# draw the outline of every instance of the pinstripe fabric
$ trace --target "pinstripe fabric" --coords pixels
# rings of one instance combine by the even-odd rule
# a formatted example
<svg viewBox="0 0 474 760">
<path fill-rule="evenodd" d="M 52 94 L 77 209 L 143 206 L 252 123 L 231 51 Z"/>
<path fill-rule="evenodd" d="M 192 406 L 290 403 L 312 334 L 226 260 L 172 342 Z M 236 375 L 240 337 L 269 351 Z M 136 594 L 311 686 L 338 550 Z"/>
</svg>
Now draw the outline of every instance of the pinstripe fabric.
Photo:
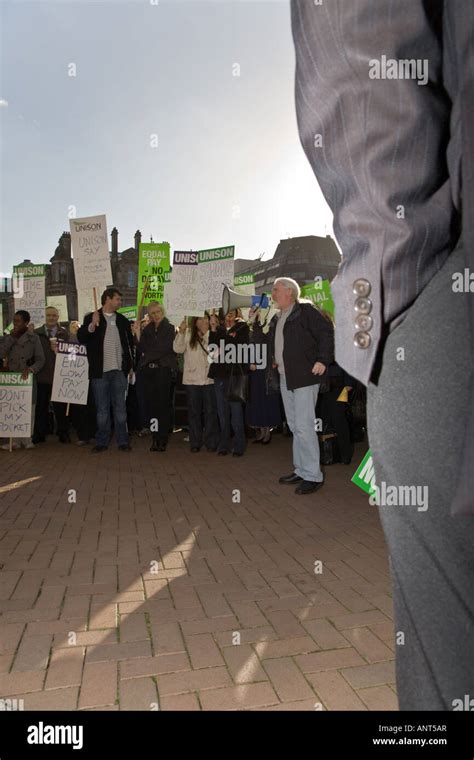
<svg viewBox="0 0 474 760">
<path fill-rule="evenodd" d="M 320 6 L 312 0 L 292 0 L 292 23 L 296 54 L 296 107 L 301 142 L 334 216 L 334 229 L 344 257 L 332 286 L 336 309 L 336 361 L 366 385 L 380 363 L 387 334 L 402 321 L 408 310 L 454 249 L 462 232 L 467 266 L 474 273 L 474 218 L 472 141 L 474 137 L 474 0 L 323 0 Z M 369 348 L 355 346 L 353 282 L 362 277 L 370 282 L 373 324 Z M 428 84 L 419 84 L 416 78 L 371 79 L 371 61 L 383 58 L 428 61 Z M 473 461 L 474 419 L 471 408 L 460 489 L 452 510 L 456 513 L 474 513 L 474 470 Z M 474 294 L 470 304 L 474 337 Z M 464 434 L 466 420 L 460 420 L 460 435 Z"/>
</svg>

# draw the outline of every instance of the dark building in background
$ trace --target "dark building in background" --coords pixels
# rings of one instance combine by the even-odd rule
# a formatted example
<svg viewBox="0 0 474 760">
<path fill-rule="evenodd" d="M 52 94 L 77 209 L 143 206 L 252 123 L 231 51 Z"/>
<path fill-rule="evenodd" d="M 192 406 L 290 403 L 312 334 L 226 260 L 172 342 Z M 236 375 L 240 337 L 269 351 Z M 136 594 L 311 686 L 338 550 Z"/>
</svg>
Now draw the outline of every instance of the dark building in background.
<svg viewBox="0 0 474 760">
<path fill-rule="evenodd" d="M 46 284 L 45 284 L 46 296 L 63 295 L 67 296 L 68 312 L 71 319 L 78 319 L 78 305 L 73 262 L 71 251 L 71 237 L 69 232 L 63 232 L 59 240 L 54 254 L 49 263 L 45 265 Z M 134 246 L 128 248 L 121 252 L 118 251 L 118 230 L 114 227 L 111 233 L 112 249 L 110 253 L 113 282 L 123 293 L 123 301 L 125 306 L 136 304 L 138 269 L 138 247 L 141 240 L 141 233 L 138 229 L 134 237 Z M 14 302 L 12 291 L 7 291 L 4 282 L 0 290 L 0 306 L 3 310 L 3 322 L 5 327 L 13 320 Z M 18 265 L 32 264 L 30 260 L 26 259 Z M 32 263 L 41 263 L 36 261 Z"/>
<path fill-rule="evenodd" d="M 258 294 L 268 291 L 270 286 L 277 277 L 290 277 L 294 279 L 301 285 L 313 282 L 316 276 L 320 276 L 324 279 L 332 280 L 336 274 L 341 259 L 339 251 L 332 237 L 328 235 L 326 237 L 310 236 L 288 238 L 281 240 L 277 247 L 273 258 L 266 261 L 259 259 L 252 260 L 246 259 L 235 259 L 235 274 L 250 273 L 254 275 L 256 292 Z"/>
<path fill-rule="evenodd" d="M 336 273 L 340 260 L 340 254 L 332 237 L 305 236 L 280 240 L 272 259 L 265 261 L 258 259 L 235 259 L 235 273 L 254 273 L 257 294 L 269 290 L 271 285 L 276 278 L 285 276 L 293 278 L 301 285 L 312 282 L 317 275 L 332 280 Z M 70 319 L 78 319 L 78 308 L 73 261 L 71 254 L 71 237 L 69 232 L 63 232 L 59 240 L 54 254 L 46 268 L 46 296 L 66 295 Z M 134 245 L 119 252 L 118 231 L 115 226 L 111 233 L 111 263 L 113 282 L 123 293 L 123 306 L 131 306 L 136 304 L 138 273 L 138 251 L 141 240 L 141 233 L 138 229 L 134 236 Z M 14 310 L 13 295 L 2 286 L 0 290 L 0 308 L 3 308 L 3 321 L 5 327 L 12 321 Z M 26 259 L 22 264 L 32 263 Z"/>
</svg>

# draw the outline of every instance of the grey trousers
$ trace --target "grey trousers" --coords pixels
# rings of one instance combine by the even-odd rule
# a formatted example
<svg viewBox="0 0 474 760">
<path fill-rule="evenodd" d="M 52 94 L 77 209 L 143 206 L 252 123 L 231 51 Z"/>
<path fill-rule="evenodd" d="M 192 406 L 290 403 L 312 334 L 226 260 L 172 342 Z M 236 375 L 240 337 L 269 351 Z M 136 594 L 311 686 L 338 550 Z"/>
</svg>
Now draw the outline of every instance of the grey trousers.
<svg viewBox="0 0 474 760">
<path fill-rule="evenodd" d="M 390 334 L 384 348 L 382 369 L 377 384 L 368 386 L 368 425 L 370 446 L 373 454 L 377 486 L 427 486 L 428 508 L 424 511 L 416 506 L 389 506 L 389 499 L 378 507 L 389 550 L 395 612 L 397 688 L 401 710 L 445 710 L 460 709 L 456 701 L 474 697 L 474 519 L 470 517 L 450 517 L 450 501 L 457 481 L 468 399 L 470 339 L 467 300 L 474 295 L 453 293 L 451 273 L 464 271 L 462 251 L 458 248 L 421 294 L 402 323 Z"/>
</svg>

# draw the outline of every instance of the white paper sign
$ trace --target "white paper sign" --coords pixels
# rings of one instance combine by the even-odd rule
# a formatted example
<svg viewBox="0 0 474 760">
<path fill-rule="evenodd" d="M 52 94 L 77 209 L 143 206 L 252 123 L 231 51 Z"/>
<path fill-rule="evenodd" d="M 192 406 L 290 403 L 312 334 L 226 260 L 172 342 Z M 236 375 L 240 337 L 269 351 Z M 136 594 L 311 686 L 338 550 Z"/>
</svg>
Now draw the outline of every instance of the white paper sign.
<svg viewBox="0 0 474 760">
<path fill-rule="evenodd" d="M 195 252 L 176 251 L 174 255 L 171 282 L 165 287 L 165 307 L 170 313 L 191 316 L 202 316 L 205 310 L 222 307 L 223 282 L 232 288 L 234 281 L 234 245 L 223 248 L 202 250 Z"/>
<path fill-rule="evenodd" d="M 105 214 L 78 219 L 70 219 L 71 238 L 76 284 L 77 291 L 91 290 L 101 283 L 112 284 L 112 276 Z"/>
<path fill-rule="evenodd" d="M 198 251 L 175 251 L 173 258 L 173 266 L 171 276 L 171 280 L 166 286 L 164 294 L 165 304 L 167 315 L 172 314 L 182 314 L 181 320 L 185 316 L 202 316 L 204 311 L 198 308 L 200 282 L 199 277 Z"/>
<path fill-rule="evenodd" d="M 63 295 L 59 295 L 55 296 L 47 296 L 46 303 L 47 307 L 53 307 L 57 309 L 59 314 L 59 321 L 64 322 L 68 321 L 69 317 L 68 318 L 67 296 Z"/>
<path fill-rule="evenodd" d="M 86 345 L 76 344 L 58 341 L 58 351 L 56 358 L 51 400 L 56 402 L 85 405 L 87 404 L 89 382 L 88 377 L 88 363 Z"/>
<path fill-rule="evenodd" d="M 20 372 L 0 372 L 0 437 L 25 438 L 31 437 L 33 376 L 30 372 L 26 380 L 22 380 Z"/>
<path fill-rule="evenodd" d="M 223 247 L 219 249 L 199 250 L 199 294 L 197 306 L 201 313 L 208 309 L 216 308 L 220 308 L 222 305 L 223 283 L 232 289 L 234 281 L 234 246 Z"/>
<path fill-rule="evenodd" d="M 44 265 L 35 265 L 31 265 L 14 267 L 15 274 L 22 277 L 21 297 L 14 296 L 14 305 L 15 311 L 22 310 L 26 310 L 30 315 L 30 320 L 34 325 L 36 329 L 45 323 L 45 306 L 46 306 Z"/>
<path fill-rule="evenodd" d="M 84 291 L 78 291 L 78 321 L 83 325 L 84 317 L 85 315 L 94 311 L 95 309 L 93 290 L 91 289 Z M 107 287 L 107 285 L 100 285 L 96 288 L 97 304 L 97 308 L 101 308 L 101 296 L 103 292 Z"/>
</svg>

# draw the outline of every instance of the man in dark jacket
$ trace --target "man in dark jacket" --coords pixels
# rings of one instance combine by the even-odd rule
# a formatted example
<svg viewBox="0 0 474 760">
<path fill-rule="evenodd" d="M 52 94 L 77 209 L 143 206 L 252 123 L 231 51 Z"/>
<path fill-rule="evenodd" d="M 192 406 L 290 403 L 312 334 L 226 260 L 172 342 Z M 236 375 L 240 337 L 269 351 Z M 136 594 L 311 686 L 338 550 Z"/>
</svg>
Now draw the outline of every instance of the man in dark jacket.
<svg viewBox="0 0 474 760">
<path fill-rule="evenodd" d="M 327 367 L 334 361 L 334 331 L 332 322 L 310 303 L 299 302 L 300 289 L 296 281 L 289 278 L 277 278 L 272 289 L 272 299 L 281 311 L 273 317 L 270 327 L 270 350 L 273 366 L 278 369 L 282 397 L 288 425 L 293 434 L 293 452 L 294 472 L 279 479 L 282 484 L 297 484 L 296 493 L 300 495 L 315 492 L 323 484 L 323 476 L 320 466 L 319 443 L 315 423 L 315 411 L 320 383 L 327 379 Z"/>
<path fill-rule="evenodd" d="M 22 372 L 22 379 L 27 379 L 29 374 L 33 373 L 33 380 L 31 424 L 32 429 L 35 415 L 36 393 L 36 376 L 43 366 L 45 359 L 40 340 L 29 328 L 30 320 L 30 314 L 24 310 L 18 310 L 14 316 L 12 333 L 4 339 L 0 347 L 0 368 L 14 372 Z M 31 435 L 24 437 L 17 437 L 13 444 L 14 450 L 22 447 L 29 449 L 34 448 Z M 8 450 L 10 445 L 6 444 L 0 448 Z"/>
<path fill-rule="evenodd" d="M 54 307 L 47 307 L 45 311 L 45 324 L 35 330 L 41 342 L 46 362 L 37 375 L 37 396 L 33 440 L 35 444 L 45 442 L 48 429 L 48 415 L 53 383 L 56 357 L 57 340 L 68 341 L 68 330 L 59 324 L 59 311 Z M 60 442 L 65 443 L 70 442 L 68 431 L 68 420 L 66 414 L 66 404 L 58 402 L 53 402 L 53 407 L 57 428 L 57 434 Z"/>
<path fill-rule="evenodd" d="M 108 448 L 111 429 L 110 406 L 113 410 L 115 433 L 119 450 L 130 451 L 127 424 L 126 399 L 128 384 L 128 378 L 133 366 L 134 343 L 129 320 L 117 311 L 122 302 L 121 292 L 112 286 L 104 290 L 101 298 L 102 308 L 85 316 L 84 323 L 79 329 L 77 335 L 79 342 L 86 345 L 89 364 L 89 378 L 91 382 L 97 410 L 97 423 L 96 446 L 92 449 L 93 453 L 100 453 Z"/>
</svg>

